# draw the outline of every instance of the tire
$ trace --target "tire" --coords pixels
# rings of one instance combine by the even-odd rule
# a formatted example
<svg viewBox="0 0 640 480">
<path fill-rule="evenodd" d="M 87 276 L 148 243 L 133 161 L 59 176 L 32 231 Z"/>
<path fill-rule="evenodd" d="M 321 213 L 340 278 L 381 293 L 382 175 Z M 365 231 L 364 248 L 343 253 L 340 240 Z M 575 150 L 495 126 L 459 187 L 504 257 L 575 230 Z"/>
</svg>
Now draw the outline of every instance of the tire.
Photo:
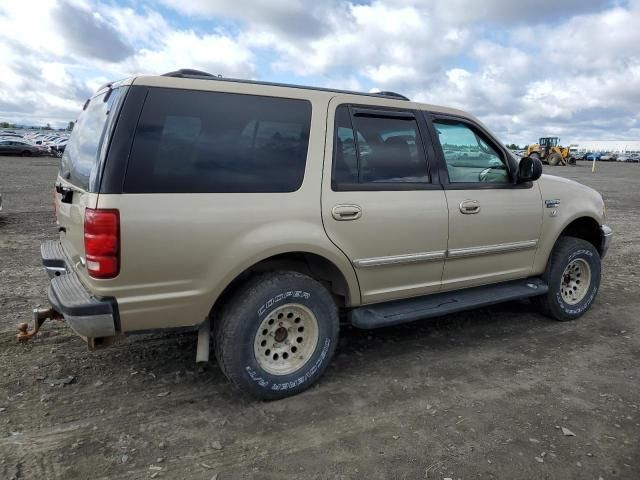
<svg viewBox="0 0 640 480">
<path fill-rule="evenodd" d="M 547 158 L 548 163 L 550 166 L 554 166 L 561 165 L 563 162 L 563 158 L 561 154 L 557 153 L 551 153 Z"/>
<path fill-rule="evenodd" d="M 545 272 L 542 277 L 549 286 L 547 294 L 533 299 L 544 315 L 559 321 L 567 321 L 576 319 L 583 315 L 592 305 L 599 289 L 601 277 L 601 261 L 599 253 L 592 244 L 584 240 L 572 237 L 561 237 L 557 242 L 548 261 Z"/>
<path fill-rule="evenodd" d="M 22 158 L 23 157 L 29 157 L 31 156 L 31 152 L 27 150 L 26 150 L 21 153 Z"/>
<path fill-rule="evenodd" d="M 238 388 L 258 399 L 273 400 L 298 394 L 315 384 L 328 366 L 335 351 L 339 332 L 339 321 L 338 310 L 332 297 L 322 284 L 307 276 L 296 272 L 283 271 L 262 274 L 251 279 L 237 290 L 221 309 L 219 317 L 214 319 L 214 348 L 217 361 L 226 377 Z"/>
</svg>

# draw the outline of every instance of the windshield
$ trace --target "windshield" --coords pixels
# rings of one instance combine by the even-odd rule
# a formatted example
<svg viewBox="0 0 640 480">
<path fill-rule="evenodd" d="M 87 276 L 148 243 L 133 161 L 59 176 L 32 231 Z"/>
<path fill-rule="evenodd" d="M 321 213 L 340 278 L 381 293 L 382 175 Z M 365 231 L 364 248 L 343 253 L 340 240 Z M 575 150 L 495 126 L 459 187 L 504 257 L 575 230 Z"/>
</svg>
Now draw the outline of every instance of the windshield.
<svg viewBox="0 0 640 480">
<path fill-rule="evenodd" d="M 74 127 L 63 155 L 60 168 L 60 175 L 81 189 L 89 191 L 97 190 L 96 183 L 101 156 L 105 151 L 108 137 L 114 123 L 114 119 L 117 115 L 117 110 L 123 96 L 123 87 L 102 92 L 91 98 L 80 115 Z"/>
</svg>

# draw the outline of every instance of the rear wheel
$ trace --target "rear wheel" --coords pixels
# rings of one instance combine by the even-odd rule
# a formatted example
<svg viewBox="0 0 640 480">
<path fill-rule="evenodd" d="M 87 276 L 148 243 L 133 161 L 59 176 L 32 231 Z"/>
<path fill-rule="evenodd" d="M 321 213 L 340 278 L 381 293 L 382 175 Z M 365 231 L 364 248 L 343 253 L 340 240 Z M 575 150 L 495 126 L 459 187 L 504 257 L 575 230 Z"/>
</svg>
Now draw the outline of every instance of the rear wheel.
<svg viewBox="0 0 640 480">
<path fill-rule="evenodd" d="M 27 150 L 26 150 L 21 153 L 21 156 L 25 157 L 29 157 L 31 156 L 31 152 Z"/>
<path fill-rule="evenodd" d="M 320 377 L 328 365 L 335 350 L 339 329 L 338 311 L 332 297 L 322 284 L 307 276 L 296 272 L 274 272 L 257 276 L 238 289 L 222 309 L 218 318 L 214 318 L 214 347 L 217 360 L 225 376 L 241 390 L 261 399 L 270 400 L 282 398 L 299 393 L 313 385 Z"/>
<path fill-rule="evenodd" d="M 563 162 L 563 158 L 561 154 L 557 153 L 551 153 L 547 158 L 548 163 L 550 166 L 554 166 L 561 165 Z"/>
<path fill-rule="evenodd" d="M 549 287 L 548 293 L 539 297 L 535 297 L 534 301 L 545 315 L 560 321 L 572 320 L 580 317 L 590 308 L 594 301 L 600 284 L 601 272 L 601 262 L 599 253 L 592 244 L 584 240 L 572 237 L 561 237 L 554 248 L 547 265 L 543 278 L 547 283 Z"/>
</svg>

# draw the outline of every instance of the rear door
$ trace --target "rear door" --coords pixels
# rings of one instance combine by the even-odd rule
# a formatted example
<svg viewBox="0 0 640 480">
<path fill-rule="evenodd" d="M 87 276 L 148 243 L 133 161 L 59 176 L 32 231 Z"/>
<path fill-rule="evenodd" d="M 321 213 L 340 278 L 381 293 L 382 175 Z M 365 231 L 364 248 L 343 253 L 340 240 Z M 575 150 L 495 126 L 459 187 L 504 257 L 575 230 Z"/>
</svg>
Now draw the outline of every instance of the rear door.
<svg viewBox="0 0 640 480">
<path fill-rule="evenodd" d="M 444 193 L 438 182 L 437 171 L 430 171 L 433 152 L 426 133 L 424 119 L 414 111 L 407 109 L 348 104 L 338 98 L 332 98 L 329 107 L 322 193 L 322 214 L 325 229 L 330 239 L 344 252 L 354 265 L 360 286 L 363 303 L 372 303 L 431 293 L 439 291 L 447 243 L 447 207 Z"/>
<path fill-rule="evenodd" d="M 87 101 L 75 125 L 64 153 L 56 183 L 55 203 L 61 243 L 73 267 L 84 267 L 84 212 L 86 208 L 95 208 L 99 186 L 99 173 L 101 162 L 105 155 L 108 144 L 109 133 L 112 129 L 117 113 L 118 108 L 124 95 L 123 87 L 103 90 Z M 78 272 L 82 275 L 85 268 L 78 268 Z"/>
</svg>

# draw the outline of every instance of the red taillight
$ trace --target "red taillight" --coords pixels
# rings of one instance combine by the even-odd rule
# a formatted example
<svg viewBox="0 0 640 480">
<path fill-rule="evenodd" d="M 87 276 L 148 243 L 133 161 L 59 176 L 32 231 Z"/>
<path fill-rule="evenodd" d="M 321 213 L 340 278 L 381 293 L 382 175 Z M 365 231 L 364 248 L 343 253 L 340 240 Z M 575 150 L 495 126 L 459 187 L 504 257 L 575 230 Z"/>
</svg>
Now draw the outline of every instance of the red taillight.
<svg viewBox="0 0 640 480">
<path fill-rule="evenodd" d="M 84 219 L 84 240 L 86 264 L 89 275 L 94 278 L 113 278 L 118 274 L 119 270 L 120 239 L 119 232 L 119 210 L 103 209 L 92 209 L 86 208 Z"/>
</svg>

